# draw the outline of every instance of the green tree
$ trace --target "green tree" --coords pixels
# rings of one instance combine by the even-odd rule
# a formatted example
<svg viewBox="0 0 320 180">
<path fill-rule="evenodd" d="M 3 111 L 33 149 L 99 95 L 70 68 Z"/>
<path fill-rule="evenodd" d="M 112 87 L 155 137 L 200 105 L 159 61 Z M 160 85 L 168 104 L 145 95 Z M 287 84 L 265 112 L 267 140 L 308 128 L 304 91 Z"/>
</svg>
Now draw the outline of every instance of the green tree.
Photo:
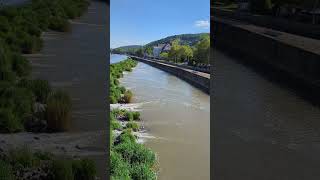
<svg viewBox="0 0 320 180">
<path fill-rule="evenodd" d="M 183 45 L 182 47 L 181 45 L 179 51 L 180 61 L 189 61 L 193 56 L 193 51 L 191 47 L 187 45 Z"/>
<path fill-rule="evenodd" d="M 144 52 L 148 55 L 152 55 L 153 53 L 153 48 L 149 46 L 145 48 Z"/>
<path fill-rule="evenodd" d="M 166 52 L 162 52 L 160 55 L 161 58 L 167 59 L 169 56 L 170 55 Z"/>
<path fill-rule="evenodd" d="M 180 59 L 179 55 L 180 55 L 179 51 L 181 46 L 179 44 L 180 40 L 178 39 L 176 39 L 172 41 L 172 45 L 168 55 L 169 55 L 169 58 L 173 59 L 176 63 L 178 59 Z"/>
<path fill-rule="evenodd" d="M 197 43 L 195 47 L 194 56 L 196 63 L 202 63 L 209 64 L 210 44 L 210 39 L 209 35 L 205 36 L 204 36 L 201 41 Z"/>
<path fill-rule="evenodd" d="M 139 57 L 143 57 L 143 50 L 144 49 L 140 48 L 136 51 L 135 55 Z"/>
</svg>

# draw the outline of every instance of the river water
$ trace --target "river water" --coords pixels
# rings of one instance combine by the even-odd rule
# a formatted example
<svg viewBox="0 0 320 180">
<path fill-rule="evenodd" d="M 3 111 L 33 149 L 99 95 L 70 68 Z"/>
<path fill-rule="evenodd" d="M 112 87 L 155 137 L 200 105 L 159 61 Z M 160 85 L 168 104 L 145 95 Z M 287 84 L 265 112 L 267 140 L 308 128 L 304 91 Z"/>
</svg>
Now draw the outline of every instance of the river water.
<svg viewBox="0 0 320 180">
<path fill-rule="evenodd" d="M 98 170 L 98 174 L 101 179 L 107 179 L 106 168 L 107 156 L 106 152 L 107 140 L 107 119 L 106 112 L 108 107 L 106 103 L 107 91 L 107 63 L 106 59 L 109 39 L 107 39 L 107 30 L 108 18 L 106 15 L 108 8 L 107 3 L 93 0 L 87 12 L 81 17 L 71 21 L 71 31 L 66 33 L 58 32 L 47 32 L 43 34 L 44 45 L 43 49 L 37 54 L 28 55 L 28 59 L 32 62 L 33 71 L 32 76 L 34 77 L 48 80 L 55 89 L 63 89 L 69 93 L 72 99 L 72 120 L 69 133 L 94 132 L 101 133 L 100 137 L 92 139 L 90 147 L 81 147 L 81 139 L 79 139 L 79 148 L 87 150 L 94 155 L 88 157 L 96 161 Z"/>
<path fill-rule="evenodd" d="M 139 62 L 132 72 L 126 73 L 120 81 L 126 88 L 131 89 L 134 95 L 133 103 L 142 103 L 141 110 L 141 117 L 148 134 L 145 137 L 145 144 L 158 154 L 160 166 L 159 180 L 165 180 L 173 179 L 176 180 L 192 180 L 199 179 L 204 180 L 209 179 L 210 173 L 209 167 L 210 163 L 210 97 L 206 94 L 182 80 L 172 75 L 143 63 Z"/>
<path fill-rule="evenodd" d="M 126 55 L 114 54 L 110 54 L 110 64 L 117 63 L 128 58 L 127 57 Z"/>
<path fill-rule="evenodd" d="M 216 66 L 216 76 L 214 86 L 215 96 L 213 116 L 213 129 L 212 129 L 214 141 L 214 163 L 215 170 L 213 174 L 215 179 L 230 179 L 249 180 L 253 179 L 274 180 L 282 180 L 286 179 L 294 180 L 309 179 L 307 180 L 319 179 L 320 175 L 320 109 L 295 94 L 293 90 L 280 86 L 279 84 L 265 78 L 251 69 L 241 64 L 237 63 L 234 58 L 215 50 L 213 55 Z"/>
</svg>

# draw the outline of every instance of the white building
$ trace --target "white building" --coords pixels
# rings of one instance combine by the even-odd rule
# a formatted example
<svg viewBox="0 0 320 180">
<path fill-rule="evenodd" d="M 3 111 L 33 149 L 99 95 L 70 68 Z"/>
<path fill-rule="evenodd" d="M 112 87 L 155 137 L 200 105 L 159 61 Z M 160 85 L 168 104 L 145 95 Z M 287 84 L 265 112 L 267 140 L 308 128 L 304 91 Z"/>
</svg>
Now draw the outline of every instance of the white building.
<svg viewBox="0 0 320 180">
<path fill-rule="evenodd" d="M 169 44 L 158 44 L 158 45 L 153 47 L 153 56 L 156 57 L 160 57 L 160 55 L 162 52 L 166 52 L 170 51 L 171 47 L 171 45 Z"/>
</svg>

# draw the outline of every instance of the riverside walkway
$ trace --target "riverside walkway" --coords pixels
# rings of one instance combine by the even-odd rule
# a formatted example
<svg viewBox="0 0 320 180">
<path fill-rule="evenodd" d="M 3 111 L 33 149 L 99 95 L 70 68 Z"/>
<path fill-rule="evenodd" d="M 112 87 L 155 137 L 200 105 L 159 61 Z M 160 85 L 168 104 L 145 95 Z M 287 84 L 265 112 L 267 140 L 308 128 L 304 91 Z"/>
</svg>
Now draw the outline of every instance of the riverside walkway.
<svg viewBox="0 0 320 180">
<path fill-rule="evenodd" d="M 269 28 L 259 26 L 240 21 L 239 20 L 222 18 L 210 16 L 215 21 L 226 23 L 230 25 L 235 26 L 244 30 L 250 31 L 250 32 L 259 34 L 262 36 L 267 37 L 285 44 L 313 53 L 320 55 L 320 40 L 306 37 L 293 34 L 280 31 Z"/>
</svg>

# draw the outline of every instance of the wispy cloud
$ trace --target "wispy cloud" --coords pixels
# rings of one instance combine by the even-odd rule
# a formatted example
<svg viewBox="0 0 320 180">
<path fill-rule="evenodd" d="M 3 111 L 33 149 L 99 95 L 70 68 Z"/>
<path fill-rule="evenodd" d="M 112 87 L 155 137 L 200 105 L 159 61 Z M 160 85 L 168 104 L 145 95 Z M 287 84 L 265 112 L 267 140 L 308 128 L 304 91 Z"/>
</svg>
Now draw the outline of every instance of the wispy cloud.
<svg viewBox="0 0 320 180">
<path fill-rule="evenodd" d="M 197 27 L 207 29 L 210 27 L 210 22 L 207 20 L 197 20 L 199 21 L 195 21 L 194 25 Z"/>
</svg>

